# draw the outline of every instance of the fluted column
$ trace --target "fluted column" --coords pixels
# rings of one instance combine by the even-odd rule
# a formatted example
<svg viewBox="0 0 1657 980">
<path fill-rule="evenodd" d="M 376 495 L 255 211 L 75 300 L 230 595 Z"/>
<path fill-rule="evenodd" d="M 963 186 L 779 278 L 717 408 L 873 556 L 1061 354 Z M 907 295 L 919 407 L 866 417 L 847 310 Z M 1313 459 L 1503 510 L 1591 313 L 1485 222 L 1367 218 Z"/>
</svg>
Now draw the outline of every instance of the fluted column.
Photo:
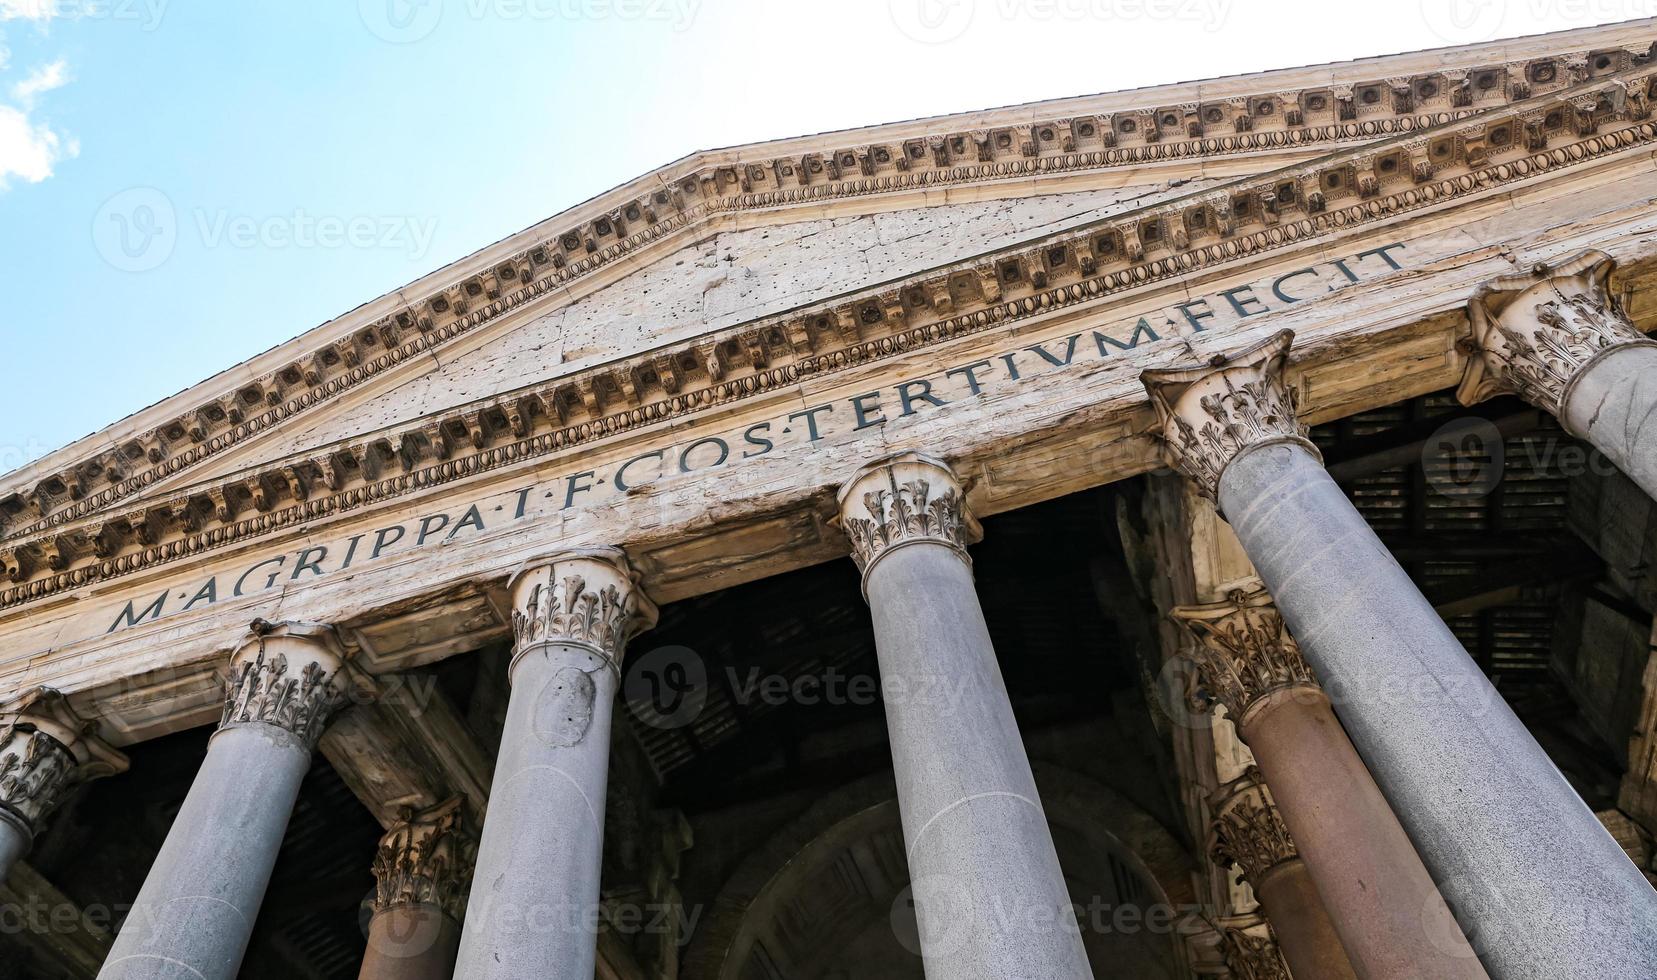
<svg viewBox="0 0 1657 980">
<path fill-rule="evenodd" d="M 229 980 L 236 976 L 313 749 L 329 716 L 346 698 L 344 655 L 331 628 L 317 624 L 256 622 L 231 656 L 224 710 L 201 767 L 100 972 L 99 980 Z"/>
<path fill-rule="evenodd" d="M 996 980 L 1023 976 L 1060 980 L 1091 976 L 1047 823 L 974 587 L 966 545 L 979 535 L 958 480 L 946 464 L 917 453 L 904 453 L 863 467 L 839 489 L 840 511 L 870 606 L 883 685 L 889 692 L 885 706 L 926 975 L 933 980 Z"/>
<path fill-rule="evenodd" d="M 611 721 L 622 656 L 628 639 L 654 623 L 656 611 L 637 584 L 637 578 L 619 549 L 603 548 L 567 552 L 527 564 L 511 582 L 516 648 L 508 669 L 511 692 L 456 970 L 466 980 L 518 980 L 525 977 L 590 980 L 594 973 L 600 893 L 600 873 Z"/>
<path fill-rule="evenodd" d="M 464 799 L 457 797 L 421 813 L 408 813 L 382 837 L 373 862 L 376 885 L 365 953 L 358 980 L 449 980 L 453 973 L 476 853 L 476 841 L 465 825 Z"/>
<path fill-rule="evenodd" d="M 1592 250 L 1553 265 L 1537 264 L 1531 275 L 1504 277 L 1479 288 L 1468 307 L 1472 349 L 1457 397 L 1466 405 L 1500 393 L 1512 393 L 1558 417 L 1566 431 L 1592 444 L 1653 497 L 1657 497 L 1657 343 L 1639 332 L 1612 300 L 1606 285 L 1615 262 L 1605 253 Z"/>
<path fill-rule="evenodd" d="M 1353 980 L 1356 974 L 1291 833 L 1282 820 L 1272 796 L 1253 771 L 1223 788 L 1215 807 L 1211 845 L 1215 860 L 1222 865 L 1237 865 L 1270 922 L 1284 960 L 1295 977 L 1319 980 Z M 1261 957 L 1249 958 L 1250 965 L 1266 966 Z M 1423 980 L 1435 975 L 1423 973 L 1415 975 Z"/>
<path fill-rule="evenodd" d="M 1208 694 L 1224 707 L 1254 756 L 1358 976 L 1368 980 L 1486 980 L 1486 975 L 1405 833 L 1332 711 L 1328 700 L 1266 591 L 1238 592 L 1222 602 L 1176 609 L 1173 616 L 1198 640 L 1192 654 Z M 1273 920 L 1281 936 L 1286 926 Z"/>
<path fill-rule="evenodd" d="M 0 710 L 0 883 L 4 883 L 8 870 L 30 847 L 49 813 L 62 799 L 66 791 L 78 782 L 127 770 L 127 758 L 97 737 L 97 723 L 79 717 L 62 694 L 50 688 L 33 688 Z"/>
<path fill-rule="evenodd" d="M 1147 371 L 1143 377 L 1160 420 L 1167 459 L 1219 505 L 1319 678 L 1335 695 L 1335 711 L 1486 965 L 1497 980 L 1550 977 L 1643 980 L 1657 975 L 1657 896 L 1594 817 L 1329 475 L 1295 415 L 1295 400 L 1283 377 L 1292 335 L 1287 330 L 1219 364 L 1186 370 Z"/>
</svg>

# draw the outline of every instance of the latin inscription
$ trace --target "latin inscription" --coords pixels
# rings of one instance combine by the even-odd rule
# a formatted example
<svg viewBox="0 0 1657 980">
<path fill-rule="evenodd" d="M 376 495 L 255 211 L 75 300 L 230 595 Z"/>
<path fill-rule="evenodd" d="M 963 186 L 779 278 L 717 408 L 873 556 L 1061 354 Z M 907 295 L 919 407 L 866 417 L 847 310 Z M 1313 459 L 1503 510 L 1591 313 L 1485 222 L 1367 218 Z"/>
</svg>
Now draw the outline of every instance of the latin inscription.
<svg viewBox="0 0 1657 980">
<path fill-rule="evenodd" d="M 644 451 L 613 466 L 580 468 L 552 480 L 396 524 L 258 560 L 243 569 L 210 577 L 198 586 L 131 599 L 116 613 L 106 632 L 350 571 L 388 556 L 432 547 L 547 514 L 599 503 L 602 499 L 639 494 L 657 482 L 718 469 L 794 446 L 809 445 L 839 433 L 864 431 L 917 414 L 946 410 L 951 404 L 1031 381 L 1080 362 L 1118 358 L 1141 346 L 1182 333 L 1203 332 L 1277 310 L 1403 267 L 1397 258 L 1406 246 L 1395 243 L 1193 299 L 1147 316 L 1022 347 L 748 425 L 735 431 L 705 435 Z"/>
</svg>

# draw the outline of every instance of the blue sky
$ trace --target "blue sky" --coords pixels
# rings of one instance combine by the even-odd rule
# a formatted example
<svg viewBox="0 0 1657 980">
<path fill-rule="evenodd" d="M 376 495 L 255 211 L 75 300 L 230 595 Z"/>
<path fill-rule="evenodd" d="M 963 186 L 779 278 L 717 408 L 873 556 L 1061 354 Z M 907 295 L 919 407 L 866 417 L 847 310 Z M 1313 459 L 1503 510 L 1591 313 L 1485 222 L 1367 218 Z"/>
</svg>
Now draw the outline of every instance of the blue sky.
<svg viewBox="0 0 1657 980">
<path fill-rule="evenodd" d="M 1326 0 L 537 0 L 0 0 L 0 473 L 12 469 L 504 236 L 695 149 L 997 105 L 1563 29 L 1657 14 L 1657 0 L 1406 0 L 1347 20 Z"/>
</svg>

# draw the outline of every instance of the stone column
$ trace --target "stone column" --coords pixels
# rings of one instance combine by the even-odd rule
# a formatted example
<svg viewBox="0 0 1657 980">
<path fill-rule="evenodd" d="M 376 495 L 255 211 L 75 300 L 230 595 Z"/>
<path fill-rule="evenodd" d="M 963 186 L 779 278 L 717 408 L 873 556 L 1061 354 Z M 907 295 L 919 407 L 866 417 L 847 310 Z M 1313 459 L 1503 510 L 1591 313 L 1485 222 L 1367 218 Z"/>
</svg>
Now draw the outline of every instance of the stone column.
<svg viewBox="0 0 1657 980">
<path fill-rule="evenodd" d="M 1193 656 L 1208 694 L 1225 707 L 1243 742 L 1250 748 L 1358 975 L 1370 980 L 1431 977 L 1435 980 L 1486 980 L 1487 975 L 1438 892 L 1419 856 L 1331 710 L 1328 700 L 1266 591 L 1238 591 L 1222 602 L 1177 608 L 1172 615 L 1198 640 Z M 1273 920 L 1280 935 L 1286 927 Z"/>
<path fill-rule="evenodd" d="M 1606 284 L 1615 262 L 1605 253 L 1592 250 L 1554 265 L 1538 264 L 1531 275 L 1504 277 L 1480 287 L 1468 305 L 1471 350 L 1457 398 L 1467 405 L 1501 393 L 1512 393 L 1557 416 L 1567 432 L 1592 444 L 1651 496 L 1657 497 L 1657 343 L 1639 332 L 1611 299 Z"/>
<path fill-rule="evenodd" d="M 52 689 L 36 687 L 0 709 L 0 883 L 4 882 L 11 866 L 27 852 L 43 826 L 45 818 L 62 799 L 67 789 L 78 782 L 127 770 L 128 759 L 98 737 L 96 723 L 79 717 L 62 694 Z"/>
<path fill-rule="evenodd" d="M 602 548 L 571 551 L 528 563 L 511 581 L 516 648 L 508 668 L 511 691 L 458 959 L 457 974 L 469 980 L 515 980 L 526 977 L 590 979 L 594 973 L 600 893 L 600 872 L 611 723 L 621 661 L 627 640 L 654 623 L 656 614 L 621 550 Z"/>
<path fill-rule="evenodd" d="M 344 655 L 331 627 L 305 623 L 256 623 L 232 653 L 223 714 L 201 767 L 98 976 L 102 980 L 231 980 L 236 976 L 314 746 L 330 714 L 346 699 Z"/>
<path fill-rule="evenodd" d="M 1292 334 L 1286 331 L 1202 369 L 1145 371 L 1169 461 L 1217 502 L 1334 702 L 1336 713 L 1489 970 L 1498 980 L 1549 977 L 1644 980 L 1657 975 L 1657 894 L 1648 886 L 1331 478 L 1296 417 L 1295 398 L 1283 379 Z"/>
<path fill-rule="evenodd" d="M 453 973 L 477 843 L 465 826 L 463 798 L 457 797 L 419 814 L 405 813 L 402 822 L 391 828 L 381 840 L 372 865 L 377 882 L 360 980 L 449 980 Z"/>
<path fill-rule="evenodd" d="M 979 535 L 956 476 L 943 462 L 917 453 L 902 453 L 861 468 L 839 491 L 840 513 L 871 609 L 904 833 L 926 973 L 933 980 L 998 980 L 1011 977 L 1040 977 L 1046 980 L 1091 977 L 1073 909 L 975 590 L 966 545 Z"/>
<path fill-rule="evenodd" d="M 1357 976 L 1292 836 L 1282 820 L 1271 794 L 1253 772 L 1223 788 L 1216 802 L 1211 847 L 1215 860 L 1223 866 L 1235 864 L 1251 887 L 1273 929 L 1283 958 L 1294 976 L 1319 980 L 1354 980 Z M 1423 973 L 1414 975 L 1422 980 L 1435 975 Z"/>
</svg>

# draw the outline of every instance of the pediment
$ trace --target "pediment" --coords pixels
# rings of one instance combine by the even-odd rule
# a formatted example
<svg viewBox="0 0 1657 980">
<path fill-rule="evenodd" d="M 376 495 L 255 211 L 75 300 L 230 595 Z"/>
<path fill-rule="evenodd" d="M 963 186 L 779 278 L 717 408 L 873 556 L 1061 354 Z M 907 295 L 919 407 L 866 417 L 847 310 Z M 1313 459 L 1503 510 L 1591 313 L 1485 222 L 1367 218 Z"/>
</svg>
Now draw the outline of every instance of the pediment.
<svg viewBox="0 0 1657 980">
<path fill-rule="evenodd" d="M 1521 141 L 1535 147 L 1593 131 L 1595 117 L 1640 118 L 1646 94 L 1595 82 L 1645 65 L 1655 30 L 1563 34 L 1515 59 L 1515 45 L 1477 47 L 1427 56 L 1398 56 L 1377 82 L 1361 81 L 1388 60 L 1186 86 L 1177 118 L 1151 104 L 1129 111 L 1134 92 L 731 150 L 691 158 L 499 244 L 9 477 L 0 490 L 5 572 L 19 584 L 71 568 L 108 565 L 181 533 L 268 524 L 262 516 L 549 430 L 559 444 L 588 439 L 908 348 L 1057 303 L 1090 302 L 1290 241 L 1334 203 L 1369 211 L 1382 189 L 1480 169 L 1489 155 Z M 842 139 L 869 140 L 820 174 L 809 165 Z M 1487 143 L 1505 125 L 1507 145 Z M 553 230 L 590 213 L 576 230 Z"/>
</svg>

